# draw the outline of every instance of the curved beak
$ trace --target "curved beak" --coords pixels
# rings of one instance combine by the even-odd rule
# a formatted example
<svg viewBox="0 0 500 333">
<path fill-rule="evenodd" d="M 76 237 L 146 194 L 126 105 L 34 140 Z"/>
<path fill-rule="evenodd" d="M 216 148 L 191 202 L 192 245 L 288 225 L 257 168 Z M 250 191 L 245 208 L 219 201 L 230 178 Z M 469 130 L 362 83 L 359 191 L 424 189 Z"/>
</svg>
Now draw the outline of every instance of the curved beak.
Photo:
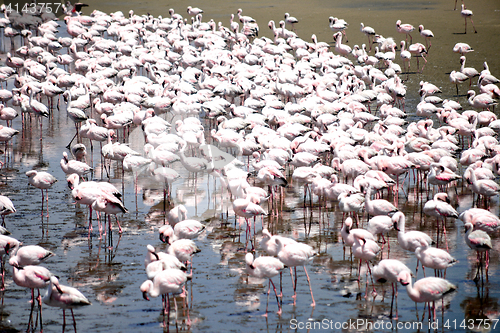
<svg viewBox="0 0 500 333">
<path fill-rule="evenodd" d="M 147 293 L 145 290 L 143 293 L 143 298 L 148 301 L 150 300 L 148 297 Z"/>
</svg>

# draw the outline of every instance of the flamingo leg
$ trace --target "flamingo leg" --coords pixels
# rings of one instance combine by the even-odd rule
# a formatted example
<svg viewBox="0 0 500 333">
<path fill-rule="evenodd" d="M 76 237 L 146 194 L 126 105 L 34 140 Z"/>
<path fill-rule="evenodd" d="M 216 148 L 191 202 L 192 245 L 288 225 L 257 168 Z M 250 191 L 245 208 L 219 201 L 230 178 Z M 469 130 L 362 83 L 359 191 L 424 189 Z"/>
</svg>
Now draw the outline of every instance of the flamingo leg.
<svg viewBox="0 0 500 333">
<path fill-rule="evenodd" d="M 76 321 L 74 315 L 73 309 L 70 309 L 71 311 L 73 321 L 75 333 L 77 332 L 76 325 Z"/>
<path fill-rule="evenodd" d="M 312 289 L 310 280 L 307 270 L 305 266 L 304 267 L 303 265 L 304 269 L 307 279 L 309 286 L 309 287 L 311 294 L 312 301 L 311 306 L 314 307 L 315 307 L 316 304 L 314 299 Z"/>
<path fill-rule="evenodd" d="M 65 309 L 63 309 L 63 325 L 62 332 L 64 333 L 65 331 L 66 322 L 65 313 Z M 75 327 L 75 331 L 76 333 L 76 329 Z"/>
<path fill-rule="evenodd" d="M 276 288 L 272 280 L 271 279 L 269 280 L 270 282 L 273 286 L 273 287 L 275 294 L 279 310 L 278 311 L 278 315 L 281 315 L 282 313 L 282 308 L 280 304 L 280 301 L 279 301 Z"/>
</svg>

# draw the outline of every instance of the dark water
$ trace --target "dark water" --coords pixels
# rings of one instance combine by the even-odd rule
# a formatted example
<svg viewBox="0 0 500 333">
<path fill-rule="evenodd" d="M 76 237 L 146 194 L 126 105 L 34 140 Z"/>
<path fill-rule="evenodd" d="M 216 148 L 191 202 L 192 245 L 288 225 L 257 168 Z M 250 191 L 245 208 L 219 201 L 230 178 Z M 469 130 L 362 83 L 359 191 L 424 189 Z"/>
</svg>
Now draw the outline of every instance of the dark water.
<svg viewBox="0 0 500 333">
<path fill-rule="evenodd" d="M 185 327 L 188 311 L 179 297 L 178 329 L 202 332 L 231 331 L 293 331 L 295 320 L 302 325 L 323 324 L 323 328 L 344 324 L 343 332 L 363 330 L 344 323 L 379 323 L 373 331 L 421 332 L 430 330 L 426 321 L 418 328 L 424 307 L 419 303 L 418 310 L 401 287 L 398 304 L 399 319 L 390 320 L 390 286 L 386 298 L 365 297 L 365 287 L 357 288 L 357 265 L 344 256 L 340 233 L 342 216 L 335 201 L 320 211 L 317 204 L 304 209 L 302 205 L 303 188 L 296 184 L 285 189 L 284 207 L 279 217 L 265 217 L 264 222 L 271 232 L 293 237 L 314 247 L 320 254 L 308 267 L 317 306 L 311 309 L 309 292 L 303 272 L 300 268 L 297 305 L 292 306 L 290 277 L 284 273 L 284 291 L 283 314 L 280 319 L 274 312 L 264 319 L 267 282 L 243 276 L 245 236 L 243 221 L 235 221 L 230 199 L 221 196 L 220 183 L 205 175 L 194 182 L 178 163 L 176 167 L 183 176 L 172 188 L 173 202 L 188 207 L 188 217 L 205 222 L 208 230 L 195 241 L 202 251 L 194 258 L 194 279 L 188 283 L 190 328 Z M 93 304 L 83 309 L 75 310 L 79 331 L 84 332 L 100 332 L 161 331 L 161 299 L 143 300 L 138 287 L 145 279 L 143 260 L 147 243 L 163 249 L 156 232 L 158 226 L 163 224 L 161 188 L 144 174 L 139 179 L 137 212 L 132 174 L 125 174 L 124 201 L 130 212 L 119 217 L 125 230 L 120 238 L 115 228 L 113 234 L 113 250 L 108 250 L 108 240 L 87 239 L 87 209 L 74 204 L 58 161 L 74 133 L 74 127 L 63 108 L 43 121 L 42 143 L 37 125 L 17 135 L 7 150 L 0 186 L 0 191 L 14 202 L 18 212 L 6 218 L 8 230 L 25 244 L 40 244 L 57 254 L 43 265 L 60 277 L 62 283 L 71 285 L 82 291 Z M 203 21 L 213 19 L 229 26 L 229 16 L 241 7 L 244 14 L 256 18 L 263 35 L 271 37 L 266 25 L 269 20 L 279 21 L 286 10 L 299 19 L 296 32 L 307 41 L 314 32 L 320 41 L 332 42 L 327 16 L 343 18 L 350 24 L 347 34 L 349 46 L 365 44 L 366 38 L 359 30 L 359 23 L 364 22 L 386 37 L 393 36 L 398 41 L 405 37 L 395 32 L 396 19 L 415 25 L 422 24 L 435 34 L 424 71 L 403 76 L 408 89 L 406 101 L 407 112 L 411 114 L 419 100 L 418 84 L 421 80 L 430 81 L 442 89 L 442 98 L 458 99 L 447 77 L 450 71 L 459 69 L 459 56 L 450 50 L 456 42 L 468 42 L 476 51 L 467 55 L 467 65 L 481 70 L 483 61 L 487 61 L 493 74 L 499 77 L 500 3 L 496 1 L 476 1 L 469 4 L 478 33 L 463 34 L 464 24 L 458 11 L 453 11 L 453 0 L 428 2 L 398 1 L 371 2 L 361 1 L 264 2 L 260 1 L 227 3 L 223 1 L 174 2 L 144 1 L 99 2 L 90 0 L 86 13 L 95 8 L 107 12 L 133 9 L 138 14 L 168 15 L 168 9 L 173 8 L 184 16 L 187 4 L 204 8 Z M 496 237 L 491 255 L 489 282 L 478 286 L 472 281 L 475 271 L 475 254 L 464 243 L 462 222 L 458 220 L 447 223 L 449 251 L 459 262 L 447 271 L 447 279 L 458 286 L 458 291 L 446 299 L 444 315 L 439 311 L 437 332 L 468 331 L 466 319 L 497 318 L 499 314 L 498 244 Z M 24 330 L 28 320 L 30 292 L 14 285 L 7 264 L 6 290 L 2 297 L 1 324 L 4 329 Z M 421 213 L 421 201 L 417 201 L 412 185 L 404 187 L 409 197 L 399 196 L 399 206 L 406 214 L 408 228 L 423 230 L 436 238 L 435 222 Z M 41 191 L 28 186 L 25 172 L 34 168 L 50 172 L 59 180 L 49 192 L 49 218 L 41 217 Z M 462 212 L 472 206 L 471 192 L 459 182 L 456 190 L 449 191 L 457 211 Z M 61 331 L 62 311 L 45 306 L 43 313 L 44 331 L 49 332 Z M 401 251 L 395 244 L 396 235 L 392 233 L 390 258 L 400 258 L 412 269 L 417 265 L 413 254 Z M 134 129 L 130 135 L 131 147 L 140 151 L 143 145 L 142 130 Z M 99 165 L 99 150 L 94 152 L 95 179 L 106 178 Z M 121 187 L 120 171 L 115 164 L 110 182 Z M 498 197 L 492 201 L 492 209 L 498 216 Z M 413 41 L 424 41 L 417 33 L 413 33 Z M 11 127 L 21 130 L 20 118 Z M 459 101 L 467 108 L 466 97 L 460 96 Z M 275 311 L 276 304 L 270 298 L 270 310 Z M 466 94 L 465 84 L 460 89 L 460 94 Z M 257 235 L 262 226 L 257 222 Z"/>
</svg>

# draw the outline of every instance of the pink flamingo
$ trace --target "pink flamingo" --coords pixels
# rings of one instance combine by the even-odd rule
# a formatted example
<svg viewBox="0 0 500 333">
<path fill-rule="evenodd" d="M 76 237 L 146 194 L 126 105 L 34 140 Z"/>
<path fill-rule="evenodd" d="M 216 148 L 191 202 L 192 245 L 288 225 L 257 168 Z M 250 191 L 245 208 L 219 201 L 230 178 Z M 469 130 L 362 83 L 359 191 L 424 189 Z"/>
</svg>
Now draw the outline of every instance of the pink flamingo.
<svg viewBox="0 0 500 333">
<path fill-rule="evenodd" d="M 362 263 L 363 259 L 365 261 L 372 280 L 372 286 L 373 284 L 373 278 L 371 270 L 369 266 L 369 261 L 374 259 L 381 251 L 381 249 L 375 241 L 371 239 L 366 239 L 358 234 L 354 234 L 354 242 L 352 250 L 354 257 L 359 258 L 358 281 L 358 285 L 360 281 L 360 275 Z"/>
<path fill-rule="evenodd" d="M 17 240 L 17 239 L 4 235 L 0 235 L 0 259 L 2 274 L 2 284 L 0 287 L 0 291 L 3 291 L 5 289 L 4 282 L 5 269 L 4 264 L 4 256 L 8 254 L 11 250 L 13 251 L 17 251 L 17 250 L 22 243 Z"/>
<path fill-rule="evenodd" d="M 444 277 L 446 277 L 446 269 L 451 266 L 455 264 L 457 260 L 451 256 L 448 252 L 442 249 L 431 247 L 429 247 L 428 243 L 424 240 L 420 240 L 420 245 L 415 249 L 415 253 L 422 266 L 425 278 L 425 267 L 433 268 L 435 271 L 444 269 Z"/>
<path fill-rule="evenodd" d="M 178 223 L 173 227 L 167 224 L 159 228 L 160 240 L 165 243 L 169 243 L 169 240 L 174 241 L 178 239 L 191 239 L 195 238 L 199 235 L 205 230 L 205 226 L 198 221 L 190 219 L 191 220 L 185 220 Z"/>
<path fill-rule="evenodd" d="M 172 240 L 172 238 L 165 238 L 168 245 L 167 253 L 175 256 L 182 262 L 187 264 L 191 263 L 191 270 L 190 274 L 192 275 L 193 266 L 192 263 L 192 259 L 195 254 L 200 252 L 201 250 L 196 246 L 195 242 L 189 239 L 184 239 Z"/>
<path fill-rule="evenodd" d="M 471 223 L 474 227 L 475 230 L 480 230 L 484 231 L 488 233 L 493 233 L 500 229 L 500 218 L 493 213 L 485 209 L 477 208 L 471 208 L 459 214 L 459 218 L 465 223 Z"/>
<path fill-rule="evenodd" d="M 371 200 L 371 196 L 373 192 L 373 187 L 369 186 L 366 192 L 365 197 L 365 210 L 369 216 L 385 215 L 389 215 L 393 213 L 398 212 L 398 208 L 396 207 L 388 201 L 384 199 L 379 199 Z"/>
<path fill-rule="evenodd" d="M 403 24 L 402 25 L 401 20 L 397 20 L 396 24 L 396 28 L 398 32 L 406 35 L 406 40 L 407 42 L 407 37 L 410 36 L 410 43 L 412 43 L 412 37 L 410 33 L 415 29 L 413 25 L 409 24 Z"/>
<path fill-rule="evenodd" d="M 60 162 L 61 169 L 62 169 L 65 174 L 69 175 L 75 173 L 82 177 L 88 173 L 92 171 L 92 168 L 88 165 L 86 163 L 75 160 L 69 160 L 67 152 L 63 152 L 63 157 Z"/>
<path fill-rule="evenodd" d="M 436 193 L 433 199 L 428 201 L 424 204 L 423 211 L 428 216 L 436 217 L 436 221 L 439 229 L 439 219 L 443 218 L 443 231 L 446 237 L 446 217 L 458 218 L 458 212 L 450 205 L 450 201 L 448 197 L 447 193 Z M 446 240 L 446 246 L 448 250 L 448 245 Z"/>
<path fill-rule="evenodd" d="M 458 84 L 462 83 L 468 80 L 470 78 L 465 74 L 454 70 L 450 72 L 450 82 L 456 85 L 457 96 L 459 95 Z"/>
<path fill-rule="evenodd" d="M 494 180 L 488 179 L 477 179 L 475 172 L 470 173 L 471 186 L 471 190 L 479 196 L 484 196 L 485 200 L 491 197 L 499 194 L 500 190 L 500 186 Z M 478 200 L 479 202 L 479 197 Z"/>
<path fill-rule="evenodd" d="M 9 265 L 17 267 L 22 267 L 30 265 L 38 265 L 47 259 L 55 255 L 54 253 L 40 246 L 36 245 L 27 245 L 29 246 L 17 247 L 10 253 Z"/>
<path fill-rule="evenodd" d="M 480 94 L 476 96 L 476 92 L 473 90 L 469 90 L 467 93 L 468 101 L 470 105 L 474 108 L 479 109 L 486 109 L 490 112 L 489 108 L 494 106 L 498 104 L 489 94 L 485 93 Z"/>
<path fill-rule="evenodd" d="M 401 272 L 407 272 L 411 275 L 411 271 L 402 261 L 395 259 L 383 259 L 376 265 L 372 268 L 372 272 L 375 282 L 383 284 L 389 282 L 392 286 L 392 293 L 391 310 L 390 317 L 392 317 L 393 302 L 395 297 L 397 298 L 398 292 L 397 288 L 398 282 L 398 277 Z M 397 318 L 397 312 L 396 315 Z"/>
<path fill-rule="evenodd" d="M 456 286 L 444 279 L 436 277 L 431 277 L 420 279 L 412 286 L 412 278 L 410 272 L 402 271 L 398 277 L 398 281 L 404 286 L 406 286 L 409 297 L 415 302 L 423 302 L 428 303 L 433 302 L 433 321 L 436 318 L 435 301 L 441 299 L 446 295 L 457 289 Z M 428 308 L 430 317 L 431 308 L 430 303 Z"/>
<path fill-rule="evenodd" d="M 266 211 L 260 206 L 250 201 L 248 197 L 246 198 L 238 198 L 233 201 L 233 209 L 235 214 L 244 218 L 245 218 L 247 224 L 246 229 L 247 234 L 250 230 L 250 225 L 247 219 L 261 215 L 267 216 Z"/>
<path fill-rule="evenodd" d="M 31 305 L 30 318 L 28 324 L 28 332 L 32 324 L 32 315 L 34 307 L 35 302 L 34 289 L 38 289 L 38 294 L 37 298 L 40 315 L 40 319 L 41 331 L 43 331 L 42 311 L 41 304 L 42 302 L 39 289 L 47 287 L 49 283 L 50 278 L 52 275 L 49 270 L 44 267 L 40 266 L 33 266 L 29 265 L 23 267 L 13 266 L 13 277 L 14 283 L 21 287 L 23 287 L 31 289 Z M 33 322 L 33 327 L 35 324 Z"/>
<path fill-rule="evenodd" d="M 163 302 L 163 321 L 164 327 L 168 327 L 165 322 L 165 315 L 170 319 L 170 306 L 169 293 L 177 293 L 181 292 L 183 286 L 189 278 L 183 271 L 176 269 L 167 269 L 156 274 L 153 280 L 145 280 L 140 287 L 144 299 L 149 301 L 148 293 L 152 297 L 157 297 L 162 294 Z"/>
<path fill-rule="evenodd" d="M 349 216 L 345 221 L 343 226 L 341 230 L 341 236 L 343 240 L 345 245 L 351 247 L 355 244 L 355 237 L 361 238 L 367 240 L 375 240 L 373 234 L 367 230 L 359 228 L 352 228 L 353 220 Z"/>
<path fill-rule="evenodd" d="M 300 243 L 293 243 L 285 245 L 280 238 L 276 238 L 276 243 L 278 246 L 278 259 L 284 264 L 289 267 L 294 267 L 295 273 L 295 282 L 292 274 L 292 282 L 294 290 L 294 306 L 296 303 L 296 297 L 297 277 L 296 266 L 303 266 L 309 285 L 309 287 L 311 294 L 312 302 L 311 306 L 315 307 L 316 304 L 314 300 L 310 279 L 305 266 L 317 253 L 312 247 L 306 244 Z"/>
<path fill-rule="evenodd" d="M 465 54 L 469 52 L 473 52 L 474 51 L 472 47 L 466 43 L 464 43 L 458 42 L 460 43 L 456 43 L 453 48 L 453 52 L 458 53 L 459 53 L 463 56 Z"/>
<path fill-rule="evenodd" d="M 472 19 L 473 13 L 471 10 L 466 9 L 465 5 L 462 2 L 461 9 L 461 16 L 464 18 L 465 22 L 465 32 L 463 33 L 466 33 L 467 23 L 467 19 L 468 17 L 471 21 L 472 26 L 473 25 L 474 32 L 477 33 L 477 31 L 475 27 Z"/>
<path fill-rule="evenodd" d="M 65 312 L 66 309 L 70 309 L 73 318 L 73 322 L 75 333 L 76 331 L 76 321 L 74 316 L 73 309 L 84 306 L 91 305 L 91 304 L 88 300 L 80 291 L 75 288 L 59 284 L 58 278 L 55 276 L 51 276 L 49 285 L 45 295 L 42 299 L 43 303 L 50 306 L 62 308 L 63 312 L 63 333 L 66 325 Z"/>
<path fill-rule="evenodd" d="M 165 263 L 166 267 L 161 270 L 168 268 L 173 268 L 182 270 L 186 271 L 185 265 L 174 255 L 167 253 L 154 250 L 156 249 L 152 245 L 148 244 L 147 247 L 148 253 L 147 251 L 146 257 L 144 261 L 146 271 L 148 271 L 147 267 L 152 263 L 157 261 L 161 261 Z"/>
<path fill-rule="evenodd" d="M 42 195 L 42 213 L 43 211 L 44 194 L 43 190 L 47 191 L 46 192 L 45 198 L 47 205 L 47 217 L 48 215 L 48 189 L 52 187 L 52 185 L 58 180 L 53 176 L 46 172 L 33 170 L 31 170 L 25 173 L 29 178 L 29 184 L 37 188 L 41 189 Z"/>
<path fill-rule="evenodd" d="M 5 227 L 5 216 L 16 212 L 14 205 L 10 199 L 6 196 L 0 195 L 0 214 L 2 217 L 2 226 Z"/>
<path fill-rule="evenodd" d="M 119 234 L 123 233 L 122 232 L 122 228 L 120 224 L 118 219 L 117 214 L 122 213 L 127 213 L 128 211 L 120 200 L 113 196 L 108 195 L 104 193 L 102 195 L 97 197 L 92 204 L 92 209 L 98 212 L 103 212 L 108 215 L 108 223 L 110 234 L 111 232 L 111 215 L 115 215 L 116 219 L 119 229 Z"/>
<path fill-rule="evenodd" d="M 469 85 L 470 88 L 472 83 L 472 78 L 475 77 L 479 76 L 480 74 L 475 68 L 471 67 L 465 67 L 466 62 L 466 58 L 465 56 L 461 56 L 460 58 L 460 62 L 461 66 L 460 71 L 461 73 L 467 75 L 469 79 L 470 84 Z"/>
<path fill-rule="evenodd" d="M 335 42 L 335 51 L 341 55 L 346 56 L 352 52 L 352 49 L 346 44 L 342 44 L 342 32 L 338 32 L 333 35 L 333 38 Z"/>
<path fill-rule="evenodd" d="M 372 27 L 366 26 L 365 27 L 363 23 L 361 23 L 361 29 L 360 27 L 361 32 L 365 34 L 367 36 L 369 44 L 368 43 L 369 49 L 369 51 L 371 51 L 373 42 L 373 39 L 376 34 L 374 29 Z"/>
<path fill-rule="evenodd" d="M 266 256 L 262 256 L 255 259 L 252 253 L 247 253 L 245 257 L 246 267 L 246 273 L 257 278 L 268 278 L 269 280 L 267 295 L 266 312 L 264 316 L 267 317 L 268 311 L 268 306 L 271 284 L 272 284 L 276 297 L 279 309 L 278 311 L 278 315 L 282 315 L 282 309 L 278 297 L 275 285 L 272 281 L 272 277 L 276 276 L 276 275 L 281 273 L 285 266 L 280 260 L 274 257 Z"/>
<path fill-rule="evenodd" d="M 465 241 L 468 246 L 473 250 L 477 251 L 478 270 L 474 279 L 474 281 L 478 279 L 479 270 L 482 266 L 483 253 L 485 253 L 485 257 L 486 275 L 488 275 L 489 259 L 489 250 L 493 249 L 490 236 L 485 232 L 481 230 L 473 230 L 473 226 L 470 222 L 464 224 L 465 230 Z"/>
<path fill-rule="evenodd" d="M 424 29 L 424 27 L 423 25 L 419 25 L 418 30 L 419 28 L 420 35 L 424 38 L 426 42 L 426 47 L 428 51 L 432 45 L 432 44 L 430 41 L 430 39 L 434 37 L 434 35 L 432 31 L 428 29 Z M 427 45 L 428 43 L 429 41 L 429 45 Z"/>
<path fill-rule="evenodd" d="M 181 205 L 176 206 L 170 210 L 167 214 L 167 221 L 173 228 L 179 222 L 187 219 L 187 210 L 185 206 L 181 204 Z"/>
</svg>

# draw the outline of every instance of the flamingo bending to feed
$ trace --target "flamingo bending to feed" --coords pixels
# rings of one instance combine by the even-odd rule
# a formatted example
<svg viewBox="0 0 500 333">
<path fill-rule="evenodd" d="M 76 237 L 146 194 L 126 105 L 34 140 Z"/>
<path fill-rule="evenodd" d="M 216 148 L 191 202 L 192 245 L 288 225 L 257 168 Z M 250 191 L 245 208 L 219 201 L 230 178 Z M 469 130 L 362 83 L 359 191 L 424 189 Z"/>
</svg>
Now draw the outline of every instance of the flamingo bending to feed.
<svg viewBox="0 0 500 333">
<path fill-rule="evenodd" d="M 390 317 L 392 317 L 393 301 L 396 296 L 396 300 L 397 298 L 398 292 L 397 288 L 398 283 L 398 277 L 400 273 L 404 271 L 411 274 L 411 270 L 402 262 L 396 259 L 383 259 L 376 265 L 372 268 L 372 272 L 375 282 L 379 283 L 384 284 L 388 282 L 392 284 L 392 291 L 391 312 Z"/>
<path fill-rule="evenodd" d="M 257 278 L 269 278 L 269 284 L 267 294 L 266 312 L 265 316 L 267 317 L 268 310 L 268 306 L 271 284 L 272 284 L 276 297 L 279 309 L 277 314 L 281 315 L 282 309 L 278 297 L 275 285 L 272 281 L 272 277 L 276 276 L 277 274 L 281 273 L 285 266 L 280 260 L 274 257 L 266 256 L 262 256 L 255 259 L 252 253 L 247 253 L 245 257 L 246 265 L 246 272 L 251 275 Z"/>
<path fill-rule="evenodd" d="M 144 281 L 140 287 L 144 299 L 149 301 L 148 293 L 152 297 L 157 297 L 162 294 L 163 302 L 163 323 L 166 328 L 165 319 L 165 313 L 169 319 L 170 317 L 170 306 L 169 293 L 177 293 L 181 292 L 183 286 L 189 278 L 187 274 L 180 270 L 176 269 L 167 269 L 160 272 L 154 277 L 153 281 L 149 280 Z"/>
<path fill-rule="evenodd" d="M 51 276 L 49 285 L 47 289 L 46 293 L 42 299 L 43 303 L 53 307 L 60 307 L 63 311 L 63 333 L 66 325 L 65 312 L 66 309 L 70 309 L 73 318 L 73 322 L 75 333 L 76 331 L 76 321 L 74 316 L 73 309 L 79 307 L 86 306 L 91 304 L 88 300 L 80 291 L 75 288 L 59 284 L 58 278 L 55 276 Z"/>
</svg>

